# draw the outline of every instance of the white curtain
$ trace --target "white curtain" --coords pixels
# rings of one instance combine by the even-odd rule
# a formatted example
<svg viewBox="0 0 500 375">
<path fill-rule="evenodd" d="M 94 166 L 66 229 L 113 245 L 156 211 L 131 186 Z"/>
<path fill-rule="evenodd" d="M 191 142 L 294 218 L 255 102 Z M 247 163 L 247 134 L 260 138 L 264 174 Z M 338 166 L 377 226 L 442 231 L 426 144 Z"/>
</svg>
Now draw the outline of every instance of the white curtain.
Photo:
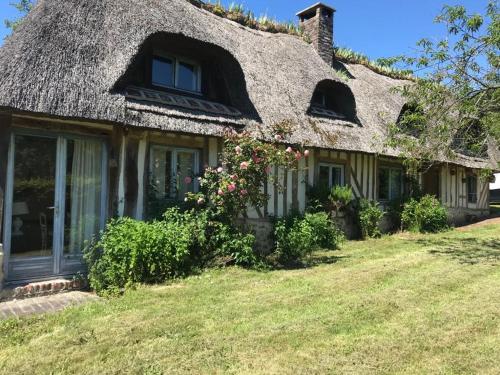
<svg viewBox="0 0 500 375">
<path fill-rule="evenodd" d="M 89 140 L 75 140 L 71 177 L 71 224 L 70 233 L 69 252 L 74 253 L 80 253 L 83 249 L 85 241 L 90 240 L 99 230 L 101 200 L 102 174 L 102 143 L 97 141 Z"/>
</svg>

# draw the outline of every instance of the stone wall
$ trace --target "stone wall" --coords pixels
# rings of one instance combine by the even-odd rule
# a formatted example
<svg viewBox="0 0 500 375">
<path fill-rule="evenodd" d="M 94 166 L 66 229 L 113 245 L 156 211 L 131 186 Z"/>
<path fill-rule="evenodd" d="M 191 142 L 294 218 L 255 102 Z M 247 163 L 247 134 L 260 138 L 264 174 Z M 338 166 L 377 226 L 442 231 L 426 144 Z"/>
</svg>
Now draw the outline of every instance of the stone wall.
<svg viewBox="0 0 500 375">
<path fill-rule="evenodd" d="M 248 218 L 240 221 L 241 223 L 250 229 L 250 231 L 254 233 L 256 240 L 256 248 L 260 252 L 264 254 L 268 254 L 272 252 L 274 246 L 273 239 L 273 233 L 274 227 L 273 223 L 269 220 L 265 219 L 252 219 Z"/>
<path fill-rule="evenodd" d="M 477 209 L 455 208 L 447 208 L 449 221 L 450 225 L 459 226 L 464 225 L 476 222 L 489 217 L 490 213 L 490 209 Z"/>
</svg>

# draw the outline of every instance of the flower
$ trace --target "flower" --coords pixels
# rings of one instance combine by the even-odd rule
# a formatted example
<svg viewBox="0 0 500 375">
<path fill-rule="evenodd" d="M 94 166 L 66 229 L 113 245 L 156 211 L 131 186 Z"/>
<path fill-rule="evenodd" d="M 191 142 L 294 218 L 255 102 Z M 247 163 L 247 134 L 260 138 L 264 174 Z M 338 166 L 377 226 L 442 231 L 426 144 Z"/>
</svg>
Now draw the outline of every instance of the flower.
<svg viewBox="0 0 500 375">
<path fill-rule="evenodd" d="M 198 205 L 201 205 L 205 203 L 205 199 L 201 197 L 197 200 Z"/>
<path fill-rule="evenodd" d="M 236 146 L 235 149 L 236 154 L 239 155 L 241 154 L 242 150 L 242 149 L 240 146 Z"/>
<path fill-rule="evenodd" d="M 266 174 L 270 174 L 272 169 L 271 166 L 267 166 L 265 169 Z"/>
<path fill-rule="evenodd" d="M 287 153 L 292 153 L 293 151 L 292 147 L 288 147 L 286 150 Z"/>
<path fill-rule="evenodd" d="M 240 164 L 240 168 L 243 170 L 247 170 L 249 165 L 249 163 L 245 161 Z"/>
<path fill-rule="evenodd" d="M 234 192 L 236 190 L 236 186 L 233 182 L 232 184 L 228 185 L 228 191 L 230 192 Z"/>
<path fill-rule="evenodd" d="M 220 196 L 224 195 L 224 191 L 221 189 L 218 190 L 218 195 Z"/>
<path fill-rule="evenodd" d="M 282 136 L 278 134 L 276 135 L 274 136 L 276 137 L 274 137 L 276 141 L 280 141 L 282 138 Z"/>
<path fill-rule="evenodd" d="M 190 200 L 186 197 L 184 200 L 184 202 L 188 202 Z"/>
<path fill-rule="evenodd" d="M 310 154 L 310 151 L 309 150 L 305 150 L 304 152 L 304 156 L 307 158 Z"/>
<path fill-rule="evenodd" d="M 248 191 L 246 189 L 242 189 L 240 192 L 241 195 L 243 196 L 248 195 Z"/>
<path fill-rule="evenodd" d="M 188 176 L 184 178 L 184 182 L 187 186 L 188 185 L 192 183 L 192 178 Z"/>
<path fill-rule="evenodd" d="M 238 178 L 239 177 L 235 174 L 234 174 L 230 176 L 231 179 L 236 181 Z"/>
<path fill-rule="evenodd" d="M 302 154 L 298 151 L 297 151 L 295 156 L 296 158 L 296 160 L 301 160 L 302 156 Z"/>
<path fill-rule="evenodd" d="M 218 173 L 222 173 L 223 172 L 223 168 L 222 167 L 218 167 L 217 170 Z"/>
</svg>

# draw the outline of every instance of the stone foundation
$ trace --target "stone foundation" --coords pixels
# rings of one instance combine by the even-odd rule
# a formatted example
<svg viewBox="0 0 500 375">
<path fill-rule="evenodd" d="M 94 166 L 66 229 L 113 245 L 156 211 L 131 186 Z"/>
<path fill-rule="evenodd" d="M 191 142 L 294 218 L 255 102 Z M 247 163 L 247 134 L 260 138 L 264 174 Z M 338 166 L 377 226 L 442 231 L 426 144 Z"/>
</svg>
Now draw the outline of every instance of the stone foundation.
<svg viewBox="0 0 500 375">
<path fill-rule="evenodd" d="M 248 219 L 241 220 L 241 224 L 242 224 L 249 228 L 251 232 L 255 235 L 256 243 L 256 248 L 260 252 L 264 254 L 268 254 L 272 252 L 274 247 L 273 238 L 274 225 L 270 220 L 264 219 L 250 219 L 246 218 Z"/>
<path fill-rule="evenodd" d="M 455 208 L 447 208 L 448 214 L 448 218 L 450 225 L 456 226 L 460 226 L 470 224 L 481 220 L 490 217 L 490 209 L 477 209 Z"/>
<path fill-rule="evenodd" d="M 3 269 L 4 264 L 3 263 L 4 256 L 3 251 L 3 246 L 0 242 L 0 293 L 3 289 L 3 284 L 4 280 Z"/>
</svg>

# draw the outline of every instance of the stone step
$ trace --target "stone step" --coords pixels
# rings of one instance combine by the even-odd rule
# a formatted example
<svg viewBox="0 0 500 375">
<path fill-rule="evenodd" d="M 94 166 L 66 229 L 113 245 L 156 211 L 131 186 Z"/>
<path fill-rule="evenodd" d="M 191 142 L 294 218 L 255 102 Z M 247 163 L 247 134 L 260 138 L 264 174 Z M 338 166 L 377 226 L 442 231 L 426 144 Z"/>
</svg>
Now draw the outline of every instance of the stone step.
<svg viewBox="0 0 500 375">
<path fill-rule="evenodd" d="M 3 290 L 0 300 L 4 300 L 22 299 L 45 296 L 50 295 L 72 291 L 83 290 L 88 288 L 86 281 L 82 279 L 62 279 L 57 279 L 30 283 Z"/>
</svg>

